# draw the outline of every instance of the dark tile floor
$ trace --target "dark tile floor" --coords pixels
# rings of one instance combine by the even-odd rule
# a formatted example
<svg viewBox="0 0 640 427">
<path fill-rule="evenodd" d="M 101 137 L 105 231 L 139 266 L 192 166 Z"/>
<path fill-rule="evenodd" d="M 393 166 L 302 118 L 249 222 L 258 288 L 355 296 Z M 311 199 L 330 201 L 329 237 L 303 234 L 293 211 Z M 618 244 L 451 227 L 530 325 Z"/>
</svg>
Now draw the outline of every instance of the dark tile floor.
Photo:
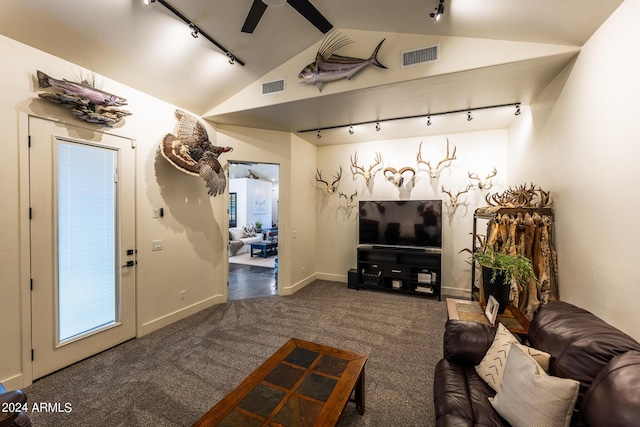
<svg viewBox="0 0 640 427">
<path fill-rule="evenodd" d="M 275 295 L 278 295 L 277 286 L 277 272 L 272 268 L 230 263 L 229 266 L 229 279 L 228 284 L 229 296 L 229 300 L 235 300 Z"/>
</svg>

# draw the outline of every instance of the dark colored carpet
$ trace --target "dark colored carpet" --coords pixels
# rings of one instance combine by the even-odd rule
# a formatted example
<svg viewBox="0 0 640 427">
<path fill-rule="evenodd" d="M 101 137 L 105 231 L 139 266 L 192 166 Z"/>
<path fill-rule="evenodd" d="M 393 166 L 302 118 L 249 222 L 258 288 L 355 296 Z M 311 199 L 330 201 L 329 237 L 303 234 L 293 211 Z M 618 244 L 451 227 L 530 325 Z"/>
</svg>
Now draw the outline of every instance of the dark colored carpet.
<svg viewBox="0 0 640 427">
<path fill-rule="evenodd" d="M 33 426 L 189 426 L 232 389 L 291 337 L 312 341 L 367 355 L 366 376 L 366 413 L 359 416 L 353 403 L 348 403 L 340 421 L 339 426 L 430 426 L 434 424 L 432 389 L 434 365 L 441 357 L 446 308 L 444 302 L 379 292 L 350 290 L 342 283 L 316 281 L 293 295 L 285 297 L 267 297 L 234 301 L 213 307 L 139 339 L 132 340 L 42 379 L 25 389 L 30 403 L 40 402 L 70 404 L 71 412 L 29 412 Z"/>
</svg>

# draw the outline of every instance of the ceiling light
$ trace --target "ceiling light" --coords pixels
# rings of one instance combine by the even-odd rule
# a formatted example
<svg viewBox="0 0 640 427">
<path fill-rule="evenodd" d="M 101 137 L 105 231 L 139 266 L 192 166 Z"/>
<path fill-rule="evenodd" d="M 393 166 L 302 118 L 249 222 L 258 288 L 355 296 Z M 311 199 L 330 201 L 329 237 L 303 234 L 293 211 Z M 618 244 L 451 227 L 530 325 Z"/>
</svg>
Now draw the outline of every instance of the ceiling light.
<svg viewBox="0 0 640 427">
<path fill-rule="evenodd" d="M 192 23 L 191 24 L 190 22 L 189 27 L 192 31 L 191 34 L 193 38 L 198 38 L 199 33 L 199 29 Z"/>
<path fill-rule="evenodd" d="M 352 135 L 354 134 L 353 126 L 351 125 L 349 128 L 349 134 Z"/>
<path fill-rule="evenodd" d="M 191 33 L 192 37 L 197 38 L 201 35 L 213 44 L 225 54 L 229 57 L 233 59 L 230 63 L 234 64 L 236 63 L 242 66 L 246 64 L 234 55 L 230 53 L 227 49 L 205 32 L 192 23 L 190 19 L 188 18 L 174 7 L 166 0 L 143 0 L 145 5 L 149 5 L 152 3 L 158 2 L 181 20 L 187 24 L 192 31 Z"/>
<path fill-rule="evenodd" d="M 521 114 L 520 104 L 516 104 L 515 109 L 516 107 L 516 110 L 514 114 L 517 116 Z"/>
<path fill-rule="evenodd" d="M 430 17 L 434 19 L 436 21 L 438 21 L 443 14 L 444 12 L 444 0 L 440 0 L 440 1 L 437 8 L 434 8 L 435 12 L 430 13 Z"/>
<path fill-rule="evenodd" d="M 262 0 L 262 2 L 268 6 L 274 7 L 278 7 L 283 6 L 286 2 L 288 0 Z"/>
<path fill-rule="evenodd" d="M 379 123 L 380 122 L 376 123 L 376 131 L 380 131 L 381 128 Z"/>
<path fill-rule="evenodd" d="M 321 132 L 319 129 L 317 132 L 317 139 L 321 139 L 322 138 L 321 133 Z"/>
<path fill-rule="evenodd" d="M 470 109 L 467 113 L 467 121 L 469 121 L 473 120 L 472 114 Z"/>
<path fill-rule="evenodd" d="M 431 121 L 431 115 L 428 115 L 427 118 L 427 126 L 431 126 L 432 122 Z"/>
</svg>

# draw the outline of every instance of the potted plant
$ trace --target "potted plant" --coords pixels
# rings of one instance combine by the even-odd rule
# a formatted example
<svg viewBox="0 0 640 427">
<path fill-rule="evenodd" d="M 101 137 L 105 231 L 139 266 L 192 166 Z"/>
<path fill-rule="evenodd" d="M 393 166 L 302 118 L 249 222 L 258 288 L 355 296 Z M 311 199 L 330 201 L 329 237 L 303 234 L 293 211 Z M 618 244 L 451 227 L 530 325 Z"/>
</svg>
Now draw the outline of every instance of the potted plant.
<svg viewBox="0 0 640 427">
<path fill-rule="evenodd" d="M 255 225 L 255 229 L 257 233 L 261 233 L 262 231 L 262 222 L 260 220 L 256 220 L 254 224 Z"/>
<path fill-rule="evenodd" d="M 525 256 L 519 253 L 514 254 L 510 254 L 508 250 L 506 252 L 496 251 L 492 245 L 483 244 L 472 255 L 472 259 L 482 267 L 483 287 L 486 299 L 490 295 L 494 295 L 500 306 L 498 313 L 503 313 L 507 305 L 511 284 L 514 279 L 520 284 L 526 285 L 531 280 L 537 281 L 531 261 Z"/>
</svg>

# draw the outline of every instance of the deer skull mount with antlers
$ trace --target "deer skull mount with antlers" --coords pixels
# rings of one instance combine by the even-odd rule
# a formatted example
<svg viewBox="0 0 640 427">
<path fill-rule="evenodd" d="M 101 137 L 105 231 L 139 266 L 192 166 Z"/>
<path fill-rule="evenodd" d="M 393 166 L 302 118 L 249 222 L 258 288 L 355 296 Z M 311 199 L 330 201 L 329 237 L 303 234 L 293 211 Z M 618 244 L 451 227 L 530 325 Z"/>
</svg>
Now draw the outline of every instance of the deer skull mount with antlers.
<svg viewBox="0 0 640 427">
<path fill-rule="evenodd" d="M 449 154 L 449 141 L 447 137 L 446 142 L 447 140 L 446 156 L 443 160 L 439 161 L 439 162 L 435 168 L 431 166 L 430 161 L 426 161 L 422 159 L 421 149 L 422 145 L 422 142 L 420 142 L 419 149 L 417 154 L 417 158 L 418 164 L 425 164 L 429 170 L 429 174 L 432 179 L 438 179 L 440 171 L 440 166 L 447 162 L 452 161 L 456 159 L 456 152 L 457 148 L 454 146 L 452 155 Z"/>
<path fill-rule="evenodd" d="M 491 189 L 493 184 L 491 179 L 497 175 L 497 169 L 494 167 L 493 171 L 488 174 L 484 179 L 478 177 L 477 173 L 468 172 L 468 175 L 470 179 L 474 180 L 478 180 L 478 188 L 482 190 L 485 189 Z"/>
<path fill-rule="evenodd" d="M 374 171 L 372 170 L 382 162 L 382 158 L 379 152 L 376 152 L 375 162 L 371 165 L 367 171 L 364 167 L 357 164 L 358 159 L 357 156 L 357 150 L 352 158 L 350 155 L 351 163 L 350 167 L 354 181 L 357 175 L 362 175 L 368 185 L 370 180 L 380 169 Z"/>
<path fill-rule="evenodd" d="M 416 173 L 415 169 L 407 166 L 402 168 L 399 171 L 392 167 L 388 167 L 384 169 L 384 176 L 397 187 L 400 188 L 402 187 L 405 180 L 405 174 L 409 172 L 411 176 L 407 179 L 412 182 L 415 177 Z"/>
<path fill-rule="evenodd" d="M 463 194 L 468 192 L 472 187 L 472 185 L 466 185 L 468 186 L 464 189 L 466 190 L 458 191 L 454 196 L 450 191 L 446 190 L 445 189 L 443 185 L 441 189 L 442 193 L 445 193 L 449 195 L 450 203 L 449 203 L 451 207 L 455 210 L 459 204 L 459 196 Z"/>
<path fill-rule="evenodd" d="M 339 193 L 339 197 L 344 197 L 346 201 L 346 204 L 347 208 L 351 208 L 354 201 L 354 197 L 358 196 L 357 195 L 357 189 L 352 195 L 348 196 L 345 193 L 341 192 Z"/>
<path fill-rule="evenodd" d="M 333 176 L 334 180 L 330 185 L 327 181 L 326 181 L 322 179 L 322 171 L 321 171 L 317 169 L 315 179 L 317 182 L 321 182 L 325 184 L 326 186 L 326 193 L 328 194 L 332 194 L 336 191 L 337 187 L 342 175 L 342 167 L 340 167 L 339 171 Z"/>
</svg>

